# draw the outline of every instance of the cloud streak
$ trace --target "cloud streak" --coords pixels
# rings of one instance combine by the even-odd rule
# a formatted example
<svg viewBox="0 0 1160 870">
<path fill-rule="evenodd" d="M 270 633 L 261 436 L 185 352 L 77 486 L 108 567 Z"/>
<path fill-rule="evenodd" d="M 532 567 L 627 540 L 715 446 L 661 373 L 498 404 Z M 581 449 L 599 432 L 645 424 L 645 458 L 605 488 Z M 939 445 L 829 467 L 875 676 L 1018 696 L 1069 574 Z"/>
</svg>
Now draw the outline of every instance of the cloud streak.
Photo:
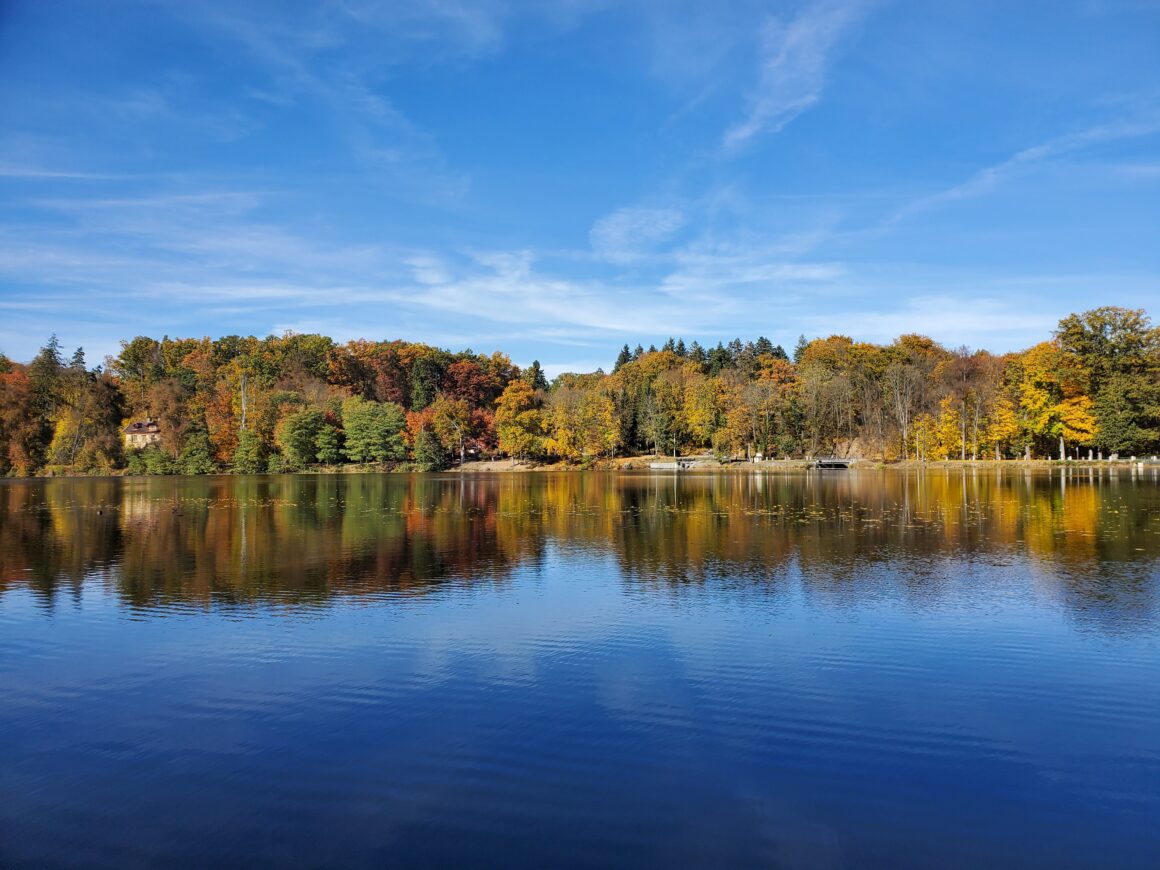
<svg viewBox="0 0 1160 870">
<path fill-rule="evenodd" d="M 247 13 L 247 7 L 231 4 L 199 5 L 194 13 L 183 4 L 169 4 L 171 13 L 190 27 L 203 32 L 216 44 L 222 37 L 243 48 L 266 80 L 264 86 L 246 92 L 275 112 L 295 113 L 301 111 L 300 102 L 309 103 L 327 122 L 361 166 L 407 198 L 441 205 L 461 199 L 470 186 L 466 174 L 449 167 L 436 139 L 409 119 L 388 95 L 382 82 L 383 67 L 400 61 L 405 52 L 386 48 L 444 39 L 447 26 L 470 46 L 492 41 L 483 35 L 494 18 L 457 3 L 429 2 L 386 7 L 348 2 L 335 6 L 342 14 L 326 15 L 319 11 L 305 22 L 290 22 L 273 16 Z M 432 22 L 433 33 L 423 26 Z"/>
<path fill-rule="evenodd" d="M 590 241 L 593 249 L 599 257 L 613 263 L 626 264 L 640 259 L 655 246 L 670 239 L 684 224 L 685 218 L 680 210 L 673 208 L 621 208 L 597 220 L 590 231 Z"/>
<path fill-rule="evenodd" d="M 37 181 L 58 180 L 108 181 L 127 177 L 122 175 L 62 169 L 47 168 L 42 166 L 0 162 L 0 178 L 8 179 Z"/>
<path fill-rule="evenodd" d="M 1094 126 L 1085 130 L 1056 137 L 1034 146 L 1024 148 L 1002 162 L 981 169 L 964 182 L 906 204 L 887 219 L 886 224 L 893 225 L 915 215 L 958 202 L 986 195 L 1030 168 L 1056 158 L 1079 152 L 1100 144 L 1149 136 L 1160 132 L 1160 122 L 1121 122 Z"/>
<path fill-rule="evenodd" d="M 864 15 L 864 3 L 847 0 L 823 0 L 807 8 L 788 23 L 772 17 L 765 24 L 759 81 L 749 100 L 749 105 L 744 117 L 726 131 L 723 142 L 726 152 L 737 151 L 762 133 L 777 133 L 804 111 L 817 103 L 823 93 L 832 56 L 839 42 Z"/>
</svg>

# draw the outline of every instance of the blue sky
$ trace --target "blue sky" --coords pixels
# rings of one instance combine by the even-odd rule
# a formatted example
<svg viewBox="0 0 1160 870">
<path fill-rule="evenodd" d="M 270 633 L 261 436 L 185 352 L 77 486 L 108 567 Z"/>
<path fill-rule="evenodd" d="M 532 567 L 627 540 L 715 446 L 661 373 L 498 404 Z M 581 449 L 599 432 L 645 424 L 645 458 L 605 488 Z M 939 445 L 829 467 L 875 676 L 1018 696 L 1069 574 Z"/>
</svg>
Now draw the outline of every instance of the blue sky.
<svg viewBox="0 0 1160 870">
<path fill-rule="evenodd" d="M 1106 303 L 1160 310 L 1160 3 L 1149 0 L 735 2 L 458 0 L 270 2 L 163 0 L 6 0 L 0 11 L 0 351 L 27 360 L 52 332 L 97 360 L 133 334 L 184 336 L 317 331 L 339 338 L 408 338 L 458 349 L 505 350 L 520 364 L 538 357 L 550 372 L 608 367 L 622 343 L 767 337 L 791 347 L 797 337 L 841 333 L 876 342 L 918 330 L 949 344 L 1012 350 L 1043 339 L 1062 315 Z"/>
</svg>

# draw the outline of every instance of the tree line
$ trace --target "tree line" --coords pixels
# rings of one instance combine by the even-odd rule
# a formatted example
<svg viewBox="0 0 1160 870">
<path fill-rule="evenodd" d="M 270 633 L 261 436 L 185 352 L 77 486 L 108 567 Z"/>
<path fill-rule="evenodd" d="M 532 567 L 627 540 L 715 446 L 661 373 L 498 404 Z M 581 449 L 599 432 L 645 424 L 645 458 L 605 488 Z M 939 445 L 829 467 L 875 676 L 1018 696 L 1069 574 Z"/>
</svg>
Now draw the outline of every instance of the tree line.
<svg viewBox="0 0 1160 870">
<path fill-rule="evenodd" d="M 184 339 L 136 337 L 98 367 L 89 367 L 82 349 L 67 357 L 54 336 L 27 365 L 0 355 L 0 473 L 14 477 L 40 474 L 276 472 L 352 463 L 436 470 L 480 456 L 582 462 L 627 455 L 711 452 L 722 459 L 809 457 L 834 453 L 886 460 L 997 459 L 1143 454 L 1160 450 L 1160 332 L 1144 311 L 1105 307 L 1063 318 L 1051 338 L 1021 352 L 998 354 L 962 347 L 949 349 L 922 335 L 906 334 L 883 346 L 836 335 L 798 343 L 791 355 L 765 338 L 710 347 L 671 338 L 661 348 L 624 345 L 609 372 L 561 374 L 549 384 L 538 362 L 522 369 L 501 353 L 452 352 L 420 343 L 358 340 L 341 344 L 321 335 Z M 143 449 L 129 449 L 121 436 L 128 420 L 157 420 L 161 441 Z"/>
</svg>

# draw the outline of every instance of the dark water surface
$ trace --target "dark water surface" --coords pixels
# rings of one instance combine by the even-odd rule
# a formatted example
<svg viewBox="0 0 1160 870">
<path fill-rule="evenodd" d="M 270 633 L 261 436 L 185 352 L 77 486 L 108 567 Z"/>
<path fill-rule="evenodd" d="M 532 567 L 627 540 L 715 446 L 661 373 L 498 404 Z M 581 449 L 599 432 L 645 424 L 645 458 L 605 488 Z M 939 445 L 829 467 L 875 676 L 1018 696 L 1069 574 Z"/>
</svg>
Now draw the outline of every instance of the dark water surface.
<svg viewBox="0 0 1160 870">
<path fill-rule="evenodd" d="M 570 475 L 217 477 L 0 483 L 0 866 L 49 866 L 718 865 L 810 867 L 1160 867 L 1160 487 L 1153 473 L 863 472 L 772 476 Z"/>
</svg>

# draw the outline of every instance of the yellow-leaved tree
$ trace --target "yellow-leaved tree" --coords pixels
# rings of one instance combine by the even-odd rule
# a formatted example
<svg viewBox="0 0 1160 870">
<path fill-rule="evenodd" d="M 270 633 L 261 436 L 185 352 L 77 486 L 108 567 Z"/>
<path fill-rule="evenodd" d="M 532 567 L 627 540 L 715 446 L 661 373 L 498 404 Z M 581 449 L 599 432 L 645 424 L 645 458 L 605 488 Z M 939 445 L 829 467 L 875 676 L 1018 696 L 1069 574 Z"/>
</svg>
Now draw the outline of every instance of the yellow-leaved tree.
<svg viewBox="0 0 1160 870">
<path fill-rule="evenodd" d="M 547 420 L 548 437 L 543 441 L 547 453 L 572 461 L 615 452 L 619 439 L 619 428 L 616 424 L 612 399 L 600 389 L 585 390 L 577 386 L 560 386 L 550 396 Z"/>
<path fill-rule="evenodd" d="M 693 444 L 703 447 L 709 445 L 719 425 L 718 391 L 716 382 L 698 372 L 694 372 L 686 380 L 684 386 L 684 397 L 682 411 L 684 428 Z"/>
<path fill-rule="evenodd" d="M 943 457 L 938 451 L 938 440 L 937 436 L 938 422 L 934 416 L 924 412 L 914 418 L 911 430 L 912 445 L 915 457 L 921 461 L 927 461 L 933 456 L 938 459 Z"/>
<path fill-rule="evenodd" d="M 930 445 L 930 453 L 937 459 L 948 459 L 953 456 L 958 457 L 960 451 L 962 424 L 963 419 L 960 406 L 954 396 L 947 395 L 940 401 L 939 410 L 939 415 L 934 425 L 933 437 Z"/>
<path fill-rule="evenodd" d="M 1018 437 L 1020 433 L 1020 425 L 1016 407 L 1008 395 L 999 394 L 992 404 L 990 413 L 982 439 L 985 447 L 993 449 L 996 460 L 1000 458 L 1000 453 L 1003 448 L 1011 445 Z"/>
<path fill-rule="evenodd" d="M 518 379 L 512 381 L 503 391 L 496 403 L 495 424 L 499 449 L 515 459 L 539 455 L 544 452 L 544 423 L 540 400 L 530 385 L 525 381 Z"/>
<path fill-rule="evenodd" d="M 723 459 L 736 458 L 745 452 L 751 434 L 750 417 L 743 395 L 745 381 L 734 372 L 727 372 L 716 379 L 717 401 L 721 416 L 720 424 L 713 436 L 713 447 L 716 454 Z"/>
<path fill-rule="evenodd" d="M 1043 453 L 1050 455 L 1057 441 L 1062 455 L 1067 442 L 1087 446 L 1093 443 L 1097 429 L 1092 400 L 1086 390 L 1088 376 L 1077 357 L 1061 349 L 1057 341 L 1036 344 L 1021 355 L 1021 375 L 1018 387 L 1024 428 Z"/>
</svg>

